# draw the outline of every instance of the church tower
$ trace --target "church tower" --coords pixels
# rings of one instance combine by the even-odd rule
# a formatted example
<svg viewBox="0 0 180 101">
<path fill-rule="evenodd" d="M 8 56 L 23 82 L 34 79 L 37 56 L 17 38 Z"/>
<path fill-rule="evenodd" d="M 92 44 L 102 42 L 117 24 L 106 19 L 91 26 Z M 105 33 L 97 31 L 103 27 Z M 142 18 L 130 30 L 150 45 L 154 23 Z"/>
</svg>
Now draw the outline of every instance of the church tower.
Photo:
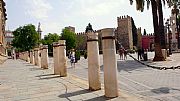
<svg viewBox="0 0 180 101">
<path fill-rule="evenodd" d="M 41 40 L 41 35 L 42 33 L 40 21 L 38 25 L 38 30 L 37 31 L 39 35 L 39 40 Z"/>
</svg>

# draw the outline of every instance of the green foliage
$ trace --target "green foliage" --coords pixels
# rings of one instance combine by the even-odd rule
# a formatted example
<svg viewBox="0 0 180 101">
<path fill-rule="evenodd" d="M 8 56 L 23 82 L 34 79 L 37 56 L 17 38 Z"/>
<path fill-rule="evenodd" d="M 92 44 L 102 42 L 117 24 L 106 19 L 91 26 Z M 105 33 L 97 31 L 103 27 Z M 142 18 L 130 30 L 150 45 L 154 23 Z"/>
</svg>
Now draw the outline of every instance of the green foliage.
<svg viewBox="0 0 180 101">
<path fill-rule="evenodd" d="M 76 61 L 80 60 L 80 58 L 81 54 L 79 50 L 76 50 L 75 55 L 75 59 Z"/>
<path fill-rule="evenodd" d="M 83 50 L 84 48 L 85 39 L 83 35 L 80 35 L 76 37 L 77 42 L 76 43 L 76 49 L 79 50 Z"/>
<path fill-rule="evenodd" d="M 13 42 L 12 46 L 17 47 L 15 48 L 19 51 L 30 51 L 28 50 L 32 49 L 39 44 L 39 36 L 35 29 L 35 26 L 31 24 L 27 24 L 29 25 L 26 25 L 22 27 L 17 28 L 14 32 L 13 30 L 14 40 L 11 42 Z"/>
<path fill-rule="evenodd" d="M 66 40 L 66 49 L 67 51 L 76 47 L 77 38 L 76 37 L 75 33 L 70 31 L 71 30 L 69 30 L 65 28 L 65 29 L 62 30 L 61 38 L 59 39 Z"/>
<path fill-rule="evenodd" d="M 41 40 L 42 44 L 47 45 L 48 45 L 49 52 L 53 52 L 53 44 L 52 46 L 53 42 L 58 42 L 59 38 L 59 35 L 55 33 L 54 34 L 50 33 L 47 35 L 45 35 L 43 40 Z"/>
</svg>

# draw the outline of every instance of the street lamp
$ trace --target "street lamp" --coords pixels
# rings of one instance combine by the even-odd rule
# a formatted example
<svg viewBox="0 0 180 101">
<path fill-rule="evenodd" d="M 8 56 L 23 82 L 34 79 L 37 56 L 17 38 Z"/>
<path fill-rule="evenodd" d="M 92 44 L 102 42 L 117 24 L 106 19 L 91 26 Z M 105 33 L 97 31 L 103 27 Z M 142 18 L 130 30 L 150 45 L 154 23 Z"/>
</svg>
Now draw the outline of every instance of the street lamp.
<svg viewBox="0 0 180 101">
<path fill-rule="evenodd" d="M 168 41 L 169 45 L 169 55 L 172 55 L 171 43 L 172 37 L 172 31 L 171 33 L 169 26 L 170 28 L 170 22 L 168 18 L 166 22 L 167 23 L 165 23 L 167 27 L 168 31 L 168 39 L 169 43 Z"/>
</svg>

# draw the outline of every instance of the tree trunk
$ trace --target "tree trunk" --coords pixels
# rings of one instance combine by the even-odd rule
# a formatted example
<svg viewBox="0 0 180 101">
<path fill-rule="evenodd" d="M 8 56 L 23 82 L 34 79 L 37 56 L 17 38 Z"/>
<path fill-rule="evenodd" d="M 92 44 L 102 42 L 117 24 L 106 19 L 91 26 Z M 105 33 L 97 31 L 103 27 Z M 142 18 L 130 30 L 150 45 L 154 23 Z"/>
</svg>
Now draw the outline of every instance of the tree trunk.
<svg viewBox="0 0 180 101">
<path fill-rule="evenodd" d="M 159 29 L 160 35 L 161 47 L 164 49 L 166 49 L 166 45 L 165 36 L 164 27 L 163 14 L 162 5 L 161 0 L 157 0 L 158 11 L 159 17 L 158 15 L 159 21 Z"/>
<path fill-rule="evenodd" d="M 155 56 L 153 60 L 154 61 L 164 61 L 165 59 L 162 54 L 160 42 L 159 26 L 158 21 L 157 6 L 157 4 L 155 0 L 151 0 L 152 11 L 153 19 L 154 32 L 154 36 L 155 50 Z"/>
</svg>

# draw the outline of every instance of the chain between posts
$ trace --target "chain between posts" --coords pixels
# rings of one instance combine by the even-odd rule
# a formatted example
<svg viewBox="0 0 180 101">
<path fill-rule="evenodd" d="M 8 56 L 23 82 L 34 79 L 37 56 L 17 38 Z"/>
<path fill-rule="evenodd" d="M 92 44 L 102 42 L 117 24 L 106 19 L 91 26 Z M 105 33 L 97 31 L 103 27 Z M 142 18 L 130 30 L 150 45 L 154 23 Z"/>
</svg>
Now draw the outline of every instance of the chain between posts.
<svg viewBox="0 0 180 101">
<path fill-rule="evenodd" d="M 180 66 L 173 66 L 169 67 L 163 66 L 162 67 L 158 66 L 153 66 L 145 63 L 141 61 L 140 61 L 131 55 L 132 54 L 127 53 L 127 55 L 128 55 L 136 61 L 141 64 L 148 67 L 155 69 L 163 70 L 170 69 L 174 69 L 172 70 L 176 69 L 180 69 Z M 117 42 L 119 42 L 117 43 L 123 47 L 121 43 L 116 39 L 115 40 Z"/>
</svg>

